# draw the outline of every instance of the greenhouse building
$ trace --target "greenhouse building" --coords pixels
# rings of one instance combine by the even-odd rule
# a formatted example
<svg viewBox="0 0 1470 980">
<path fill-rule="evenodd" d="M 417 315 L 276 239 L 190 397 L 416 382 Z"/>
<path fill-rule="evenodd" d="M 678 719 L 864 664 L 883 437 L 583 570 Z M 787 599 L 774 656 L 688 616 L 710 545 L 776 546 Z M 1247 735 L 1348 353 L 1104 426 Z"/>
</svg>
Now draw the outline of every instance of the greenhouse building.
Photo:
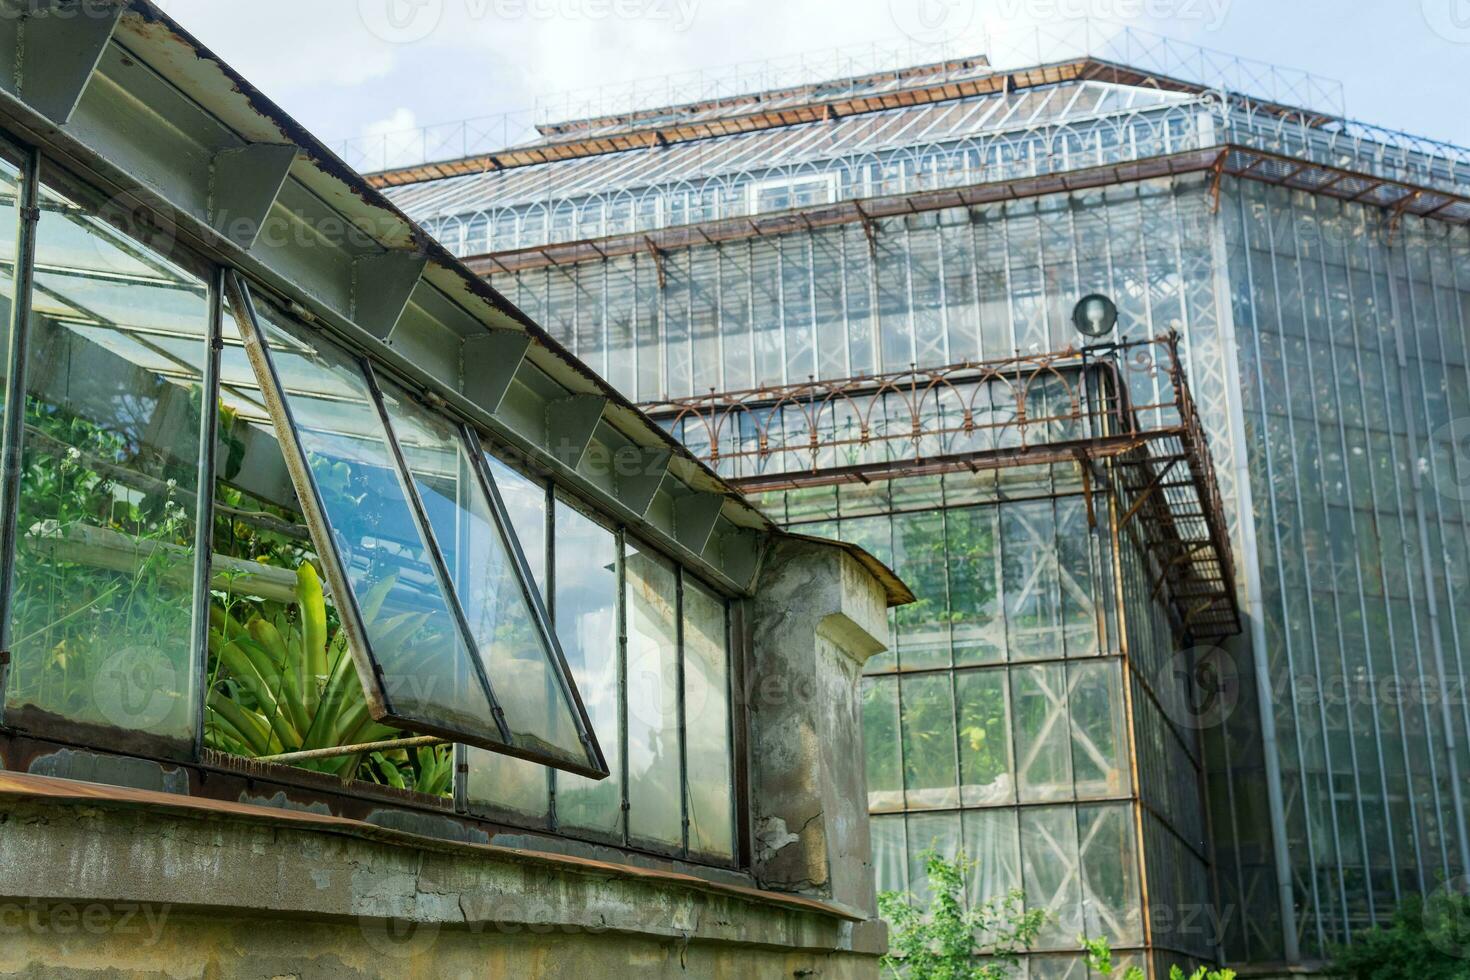
<svg viewBox="0 0 1470 980">
<path fill-rule="evenodd" d="M 531 120 L 476 121 L 343 147 L 345 156 L 444 245 L 786 529 L 853 542 L 892 565 L 918 600 L 890 611 L 888 652 L 866 661 L 862 686 L 867 792 L 877 887 L 923 893 L 922 852 L 934 846 L 980 859 L 969 887 L 980 898 L 1015 888 L 1051 918 L 1028 964 L 1032 977 L 1084 976 L 1078 937 L 1107 938 L 1123 959 L 1165 976 L 1169 965 L 1221 961 L 1265 970 L 1308 967 L 1405 900 L 1470 872 L 1464 777 L 1470 766 L 1470 710 L 1461 694 L 1470 657 L 1467 459 L 1455 449 L 1470 408 L 1470 151 L 1350 121 L 1335 86 L 1311 76 L 1086 26 L 1012 47 L 982 41 L 958 55 L 879 50 L 631 87 L 624 99 L 581 99 Z"/>
<path fill-rule="evenodd" d="M 329 150 L 149 2 L 60 2 L 7 7 L 0 23 L 0 290 L 3 300 L 0 515 L 0 972 L 31 975 L 496 976 L 788 976 L 875 977 L 887 939 L 876 909 L 861 743 L 861 667 L 889 643 L 885 612 L 915 598 L 890 569 L 861 546 L 786 531 L 417 226 Z"/>
</svg>

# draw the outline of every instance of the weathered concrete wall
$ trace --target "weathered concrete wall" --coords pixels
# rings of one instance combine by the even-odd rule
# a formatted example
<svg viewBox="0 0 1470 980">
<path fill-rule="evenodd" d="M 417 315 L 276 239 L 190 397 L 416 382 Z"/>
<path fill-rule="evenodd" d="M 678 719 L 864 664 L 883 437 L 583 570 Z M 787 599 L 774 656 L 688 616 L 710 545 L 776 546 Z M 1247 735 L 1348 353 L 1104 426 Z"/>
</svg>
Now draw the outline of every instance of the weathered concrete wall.
<svg viewBox="0 0 1470 980">
<path fill-rule="evenodd" d="M 876 580 L 851 556 L 838 548 L 799 540 L 781 540 L 767 557 L 757 598 L 750 602 L 752 665 L 750 681 L 751 772 L 756 876 L 765 887 L 827 896 L 837 903 L 876 921 L 876 902 L 870 852 L 859 682 L 863 662 L 885 647 L 887 634 L 885 595 Z M 874 921 L 871 941 L 882 946 L 882 926 Z"/>
<path fill-rule="evenodd" d="M 339 818 L 214 803 L 135 791 L 127 801 L 64 798 L 74 783 L 12 775 L 0 789 L 0 974 L 59 976 L 428 977 L 486 976 L 547 977 L 699 976 L 877 978 L 877 959 L 852 950 L 854 922 L 813 902 L 780 898 L 676 875 L 483 845 L 435 841 Z M 52 796 L 16 792 L 30 784 Z"/>
</svg>

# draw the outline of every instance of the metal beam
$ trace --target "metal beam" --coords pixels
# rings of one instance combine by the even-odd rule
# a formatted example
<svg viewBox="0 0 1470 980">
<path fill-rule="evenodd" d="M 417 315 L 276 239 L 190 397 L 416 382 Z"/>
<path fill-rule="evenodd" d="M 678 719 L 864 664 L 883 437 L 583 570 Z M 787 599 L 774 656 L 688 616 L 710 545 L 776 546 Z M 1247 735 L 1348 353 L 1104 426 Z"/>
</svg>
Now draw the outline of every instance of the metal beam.
<svg viewBox="0 0 1470 980">
<path fill-rule="evenodd" d="M 461 389 L 464 396 L 492 415 L 498 411 L 531 344 L 530 335 L 523 331 L 507 329 L 491 329 L 466 337 L 460 350 L 461 370 Z"/>
<path fill-rule="evenodd" d="M 395 250 L 357 258 L 353 263 L 352 307 L 351 316 L 354 322 L 379 340 L 387 339 L 399 321 L 427 265 L 427 254 Z"/>
<path fill-rule="evenodd" d="M 679 497 L 674 503 L 675 537 L 683 546 L 696 553 L 702 553 L 708 543 L 720 516 L 725 502 L 725 497 L 721 494 L 696 492 Z"/>
<path fill-rule="evenodd" d="M 210 165 L 209 224 L 221 235 L 236 245 L 247 250 L 253 247 L 283 186 L 299 149 L 293 144 L 256 143 L 216 153 Z"/>
<path fill-rule="evenodd" d="M 613 454 L 615 492 L 621 502 L 640 517 L 647 517 L 649 508 L 668 473 L 672 453 L 667 449 L 629 446 L 621 448 Z"/>
<path fill-rule="evenodd" d="M 544 444 L 550 455 L 572 469 L 576 469 L 586 455 L 607 403 L 606 399 L 598 395 L 579 394 L 550 402 L 546 405 Z"/>
<path fill-rule="evenodd" d="M 115 30 L 125 4 L 105 5 L 101 3 L 65 4 L 52 0 L 43 4 L 28 4 L 28 12 L 14 20 L 13 34 L 16 93 L 30 106 L 57 125 L 64 125 L 69 121 Z"/>
</svg>

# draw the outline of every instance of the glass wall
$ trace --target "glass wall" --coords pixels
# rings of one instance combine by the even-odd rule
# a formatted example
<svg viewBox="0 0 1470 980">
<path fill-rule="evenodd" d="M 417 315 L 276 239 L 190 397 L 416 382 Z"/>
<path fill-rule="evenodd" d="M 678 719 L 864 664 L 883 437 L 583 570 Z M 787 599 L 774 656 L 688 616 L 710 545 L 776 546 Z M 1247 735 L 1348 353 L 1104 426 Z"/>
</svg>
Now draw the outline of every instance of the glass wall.
<svg viewBox="0 0 1470 980">
<path fill-rule="evenodd" d="M 207 361 L 211 302 L 203 268 L 124 236 L 108 220 L 95 195 L 50 172 L 39 190 L 40 213 L 35 228 L 34 277 L 21 371 L 23 392 L 14 572 L 9 599 L 10 672 L 5 695 L 5 723 L 68 738 L 87 737 L 172 756 L 192 751 L 198 708 L 194 581 L 200 513 L 204 389 L 203 366 Z M 15 229 L 16 171 L 3 171 L 9 229 Z M 8 268 L 14 269 L 15 241 L 7 239 Z"/>
<path fill-rule="evenodd" d="M 1391 226 L 1377 209 L 1234 181 L 1222 211 L 1241 364 L 1244 429 L 1250 470 L 1273 713 L 1279 739 L 1287 838 L 1302 950 L 1310 957 L 1385 914 L 1406 894 L 1421 893 L 1467 872 L 1465 781 L 1470 765 L 1464 681 L 1470 653 L 1470 617 L 1464 614 L 1464 590 L 1470 574 L 1463 422 L 1470 413 L 1470 234 L 1462 227 L 1407 217 Z"/>
<path fill-rule="evenodd" d="M 0 244 L 7 316 L 18 259 L 31 258 L 30 316 L 6 340 L 7 453 L 21 462 L 3 484 L 15 517 L 13 578 L 0 589 L 11 654 L 3 692 L 5 727 L 99 749 L 233 766 L 247 759 L 332 776 L 351 792 L 377 785 L 495 820 L 728 866 L 736 862 L 731 654 L 727 599 L 643 543 L 484 450 L 476 432 L 356 353 L 286 315 L 227 271 L 193 259 L 171 242 L 145 243 L 122 230 L 120 216 L 58 170 L 32 189 L 41 206 L 17 221 L 20 169 L 0 150 L 0 207 L 35 245 Z M 596 781 L 578 721 L 583 704 L 612 772 Z M 461 736 L 542 761 L 452 744 Z M 353 748 L 387 739 L 401 744 L 302 758 L 299 753 Z M 567 652 L 565 682 L 552 628 Z M 552 771 L 571 762 L 586 776 Z"/>
</svg>

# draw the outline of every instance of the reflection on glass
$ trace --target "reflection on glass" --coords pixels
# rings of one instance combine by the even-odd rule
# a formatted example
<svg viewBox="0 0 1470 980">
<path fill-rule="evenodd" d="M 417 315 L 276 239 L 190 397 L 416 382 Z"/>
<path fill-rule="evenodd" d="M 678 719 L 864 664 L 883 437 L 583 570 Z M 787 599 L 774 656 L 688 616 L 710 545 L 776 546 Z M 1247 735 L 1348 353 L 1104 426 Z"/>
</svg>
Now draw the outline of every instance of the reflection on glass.
<svg viewBox="0 0 1470 980">
<path fill-rule="evenodd" d="M 559 826 L 621 838 L 621 771 L 617 640 L 617 536 L 559 499 L 555 508 L 555 592 L 554 615 L 558 636 L 611 773 L 599 782 L 563 772 L 556 775 L 556 801 Z"/>
<path fill-rule="evenodd" d="M 1066 670 L 1063 664 L 1043 664 L 1016 668 L 1011 671 L 1012 692 L 1015 718 L 1015 738 L 1016 769 L 1020 802 L 1042 802 L 1073 798 L 1071 756 L 1068 743 L 1069 720 Z"/>
<path fill-rule="evenodd" d="M 673 567 L 657 556 L 639 550 L 629 541 L 625 562 L 625 591 L 627 639 L 627 715 L 629 792 L 629 836 L 672 846 L 682 844 L 682 828 L 677 671 L 677 581 Z"/>
<path fill-rule="evenodd" d="M 201 427 L 202 375 L 207 350 L 208 306 L 206 284 L 168 259 L 126 238 L 87 208 L 43 186 L 29 342 L 11 638 L 13 666 L 6 697 L 7 721 L 30 729 L 77 732 L 77 724 L 132 731 L 134 740 L 170 752 L 192 743 L 197 702 L 191 624 Z M 17 183 L 14 169 L 0 166 L 1 196 L 13 200 Z M 13 206 L 6 204 L 0 227 L 14 228 Z M 12 285 L 7 277 L 0 290 L 8 298 Z"/>
<path fill-rule="evenodd" d="M 1015 788 L 1011 761 L 1010 712 L 1006 669 L 958 672 L 955 676 L 959 723 L 960 788 L 962 805 L 980 805 L 1014 802 Z"/>
<path fill-rule="evenodd" d="M 686 577 L 683 598 L 685 658 L 685 714 L 688 719 L 686 749 L 688 781 L 689 845 L 691 852 L 726 858 L 733 856 L 734 843 L 732 817 L 732 763 L 730 737 L 729 660 L 725 602 Z"/>
<path fill-rule="evenodd" d="M 555 655 L 542 634 L 512 558 L 512 544 L 500 530 L 465 440 L 454 426 L 386 381 L 381 385 L 388 416 L 416 488 L 493 691 L 516 746 L 545 758 L 557 758 L 586 767 L 594 764 L 581 743 L 573 712 L 553 665 Z"/>
<path fill-rule="evenodd" d="M 248 364 L 238 371 L 243 352 L 235 318 L 227 311 L 223 322 L 224 360 L 217 451 L 205 737 L 206 747 L 229 754 L 248 757 L 390 739 L 405 733 L 372 720 L 339 615 L 319 572 L 320 565 L 275 432 Z M 294 763 L 299 767 L 434 796 L 451 796 L 453 791 L 453 749 L 445 745 L 337 756 Z"/>
<path fill-rule="evenodd" d="M 501 740 L 467 645 L 459 633 L 445 591 L 413 519 L 410 502 L 393 463 L 382 422 L 360 368 L 344 351 L 315 338 L 308 339 L 304 330 L 263 305 L 259 308 L 274 362 L 346 574 L 360 610 L 369 645 L 381 669 L 382 684 L 396 716 L 496 742 Z"/>
<path fill-rule="evenodd" d="M 468 751 L 467 797 L 473 807 L 483 805 L 495 810 L 535 819 L 546 819 L 550 804 L 550 769 L 539 764 L 490 751 L 471 747 Z M 544 486 L 533 481 L 489 455 L 489 464 L 535 582 L 545 599 L 547 492 Z"/>
<path fill-rule="evenodd" d="M 898 684 L 894 677 L 865 677 L 862 685 L 863 727 L 869 810 L 873 812 L 903 810 L 902 770 L 898 724 Z"/>
<path fill-rule="evenodd" d="M 946 673 L 903 676 L 900 691 L 904 769 L 905 800 L 909 808 L 951 807 L 958 804 L 958 784 L 955 736 L 955 716 L 950 674 Z"/>
</svg>

